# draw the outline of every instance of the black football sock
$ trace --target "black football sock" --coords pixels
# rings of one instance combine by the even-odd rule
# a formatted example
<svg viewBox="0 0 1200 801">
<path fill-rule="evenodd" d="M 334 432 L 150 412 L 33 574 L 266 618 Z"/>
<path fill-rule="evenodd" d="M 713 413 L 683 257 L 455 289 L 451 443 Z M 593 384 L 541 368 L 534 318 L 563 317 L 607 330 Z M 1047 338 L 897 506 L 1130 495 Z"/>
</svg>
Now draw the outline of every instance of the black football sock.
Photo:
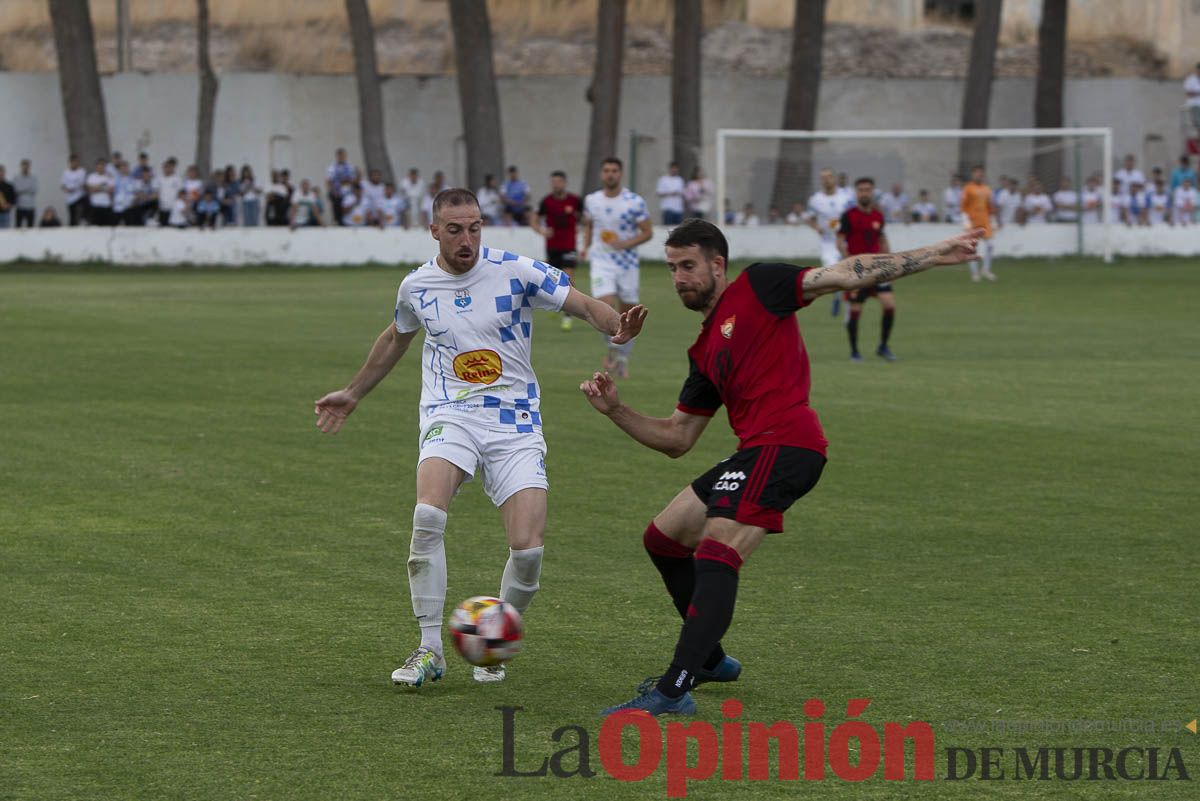
<svg viewBox="0 0 1200 801">
<path fill-rule="evenodd" d="M 858 321 L 861 312 L 852 308 L 849 313 L 849 318 L 846 323 L 852 354 L 858 353 Z"/>
<path fill-rule="evenodd" d="M 667 537 L 651 521 L 644 533 L 643 543 L 649 557 L 661 576 L 674 605 L 682 619 L 686 620 L 688 607 L 693 596 L 695 584 L 695 563 L 693 557 L 693 550 Z M 718 642 L 702 666 L 710 670 L 719 665 L 725 657 L 725 653 Z"/>
<path fill-rule="evenodd" d="M 736 550 L 714 540 L 705 538 L 695 552 L 695 589 L 670 668 L 659 681 L 657 689 L 669 698 L 677 698 L 694 686 L 696 670 L 705 664 L 731 623 L 736 599 L 738 572 L 742 561 Z"/>
<path fill-rule="evenodd" d="M 894 309 L 890 309 L 883 312 L 881 332 L 881 345 L 886 346 L 892 329 L 895 315 Z"/>
</svg>

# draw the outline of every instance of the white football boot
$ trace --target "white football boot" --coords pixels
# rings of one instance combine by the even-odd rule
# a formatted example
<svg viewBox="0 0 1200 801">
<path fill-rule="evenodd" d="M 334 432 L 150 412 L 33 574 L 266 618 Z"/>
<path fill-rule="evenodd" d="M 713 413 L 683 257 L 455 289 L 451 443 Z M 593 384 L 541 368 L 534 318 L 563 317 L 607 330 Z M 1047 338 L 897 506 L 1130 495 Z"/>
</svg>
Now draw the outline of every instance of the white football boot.
<svg viewBox="0 0 1200 801">
<path fill-rule="evenodd" d="M 422 646 L 415 649 L 401 667 L 392 672 L 391 677 L 393 684 L 402 684 L 411 686 L 415 688 L 420 687 L 426 680 L 437 681 L 443 676 L 446 666 L 444 658 L 429 648 Z"/>
<path fill-rule="evenodd" d="M 506 669 L 504 664 L 490 667 L 475 666 L 473 670 L 473 677 L 475 681 L 483 683 L 491 683 L 503 681 L 506 676 Z"/>
</svg>

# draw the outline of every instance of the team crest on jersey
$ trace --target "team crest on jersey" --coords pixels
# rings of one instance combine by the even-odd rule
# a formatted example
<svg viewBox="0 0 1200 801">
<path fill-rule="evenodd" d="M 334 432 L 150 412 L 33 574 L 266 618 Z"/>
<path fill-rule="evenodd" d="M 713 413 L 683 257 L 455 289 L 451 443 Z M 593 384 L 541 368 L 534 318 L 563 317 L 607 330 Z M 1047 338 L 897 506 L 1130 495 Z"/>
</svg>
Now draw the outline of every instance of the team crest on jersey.
<svg viewBox="0 0 1200 801">
<path fill-rule="evenodd" d="M 461 290 L 456 290 L 455 295 L 454 304 L 461 309 L 465 309 L 471 304 L 472 300 L 469 289 L 463 289 Z"/>
<path fill-rule="evenodd" d="M 721 334 L 727 339 L 731 339 L 734 329 L 736 315 L 732 315 L 722 323 L 720 327 Z"/>
<path fill-rule="evenodd" d="M 460 379 L 469 383 L 482 384 L 492 384 L 501 376 L 503 369 L 500 355 L 493 350 L 475 350 L 459 354 L 454 358 L 453 363 L 454 372 Z"/>
</svg>

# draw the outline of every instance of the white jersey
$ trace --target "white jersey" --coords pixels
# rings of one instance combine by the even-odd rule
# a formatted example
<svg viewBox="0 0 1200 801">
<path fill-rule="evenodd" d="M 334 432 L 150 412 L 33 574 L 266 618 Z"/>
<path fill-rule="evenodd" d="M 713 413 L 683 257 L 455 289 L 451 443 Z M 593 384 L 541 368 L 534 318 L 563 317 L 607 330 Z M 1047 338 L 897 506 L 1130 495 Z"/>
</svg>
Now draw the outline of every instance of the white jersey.
<svg viewBox="0 0 1200 801">
<path fill-rule="evenodd" d="M 1140 184 L 1144 186 L 1146 182 L 1145 177 L 1141 170 L 1135 169 L 1128 169 L 1121 168 L 1114 173 L 1114 177 L 1120 184 L 1122 193 L 1129 193 L 1135 183 Z"/>
<path fill-rule="evenodd" d="M 1007 225 L 1015 223 L 1018 211 L 1022 205 L 1022 197 L 1020 192 L 1015 192 L 1003 187 L 997 194 L 996 203 L 998 213 L 997 215 L 999 220 L 1002 225 Z"/>
<path fill-rule="evenodd" d="M 1050 198 L 1043 193 L 1026 195 L 1023 201 L 1023 206 L 1026 215 L 1025 220 L 1026 224 L 1035 224 L 1046 223 L 1053 208 L 1053 204 Z"/>
<path fill-rule="evenodd" d="M 1079 195 L 1073 190 L 1058 190 L 1053 196 L 1055 220 L 1065 222 L 1074 222 L 1078 220 L 1077 204 L 1080 200 Z"/>
<path fill-rule="evenodd" d="M 943 195 L 943 217 L 946 222 L 959 223 L 962 219 L 961 204 L 962 188 L 952 186 L 945 189 Z"/>
<path fill-rule="evenodd" d="M 906 221 L 906 212 L 909 206 L 909 201 L 908 196 L 904 193 L 897 195 L 891 192 L 886 192 L 879 199 L 879 206 L 885 217 L 886 221 L 891 222 L 902 222 Z"/>
<path fill-rule="evenodd" d="M 541 262 L 494 248 L 483 248 L 478 263 L 464 275 L 454 275 L 442 269 L 432 259 L 408 275 L 400 284 L 395 312 L 395 330 L 405 333 L 425 328 L 420 413 L 422 431 L 428 418 L 450 416 L 491 431 L 525 433 L 541 430 L 540 393 L 530 360 L 533 308 L 560 311 L 569 292 L 569 279 L 559 270 Z"/>
<path fill-rule="evenodd" d="M 806 219 L 815 221 L 823 243 L 836 243 L 836 235 L 842 215 L 847 207 L 844 196 L 836 190 L 833 194 L 827 194 L 823 191 L 814 192 L 809 199 L 805 214 Z"/>
<path fill-rule="evenodd" d="M 1082 192 L 1082 202 L 1083 208 L 1082 217 L 1083 223 L 1099 223 L 1101 220 L 1103 197 L 1098 189 L 1088 188 Z"/>
<path fill-rule="evenodd" d="M 1168 190 L 1157 191 L 1152 187 L 1145 195 L 1145 204 L 1148 210 L 1148 221 L 1153 224 L 1167 223 L 1170 210 L 1171 200 Z"/>
<path fill-rule="evenodd" d="M 1195 221 L 1195 212 L 1200 203 L 1200 192 L 1194 187 L 1188 188 L 1181 185 L 1174 190 L 1172 207 L 1173 221 L 1177 224 L 1189 224 Z"/>
<path fill-rule="evenodd" d="M 635 269 L 639 267 L 639 259 L 636 249 L 616 250 L 609 246 L 608 241 L 628 240 L 638 234 L 640 224 L 649 218 L 645 201 L 642 197 L 626 188 L 622 188 L 617 196 L 611 198 L 601 189 L 587 195 L 584 201 L 584 211 L 592 223 L 592 241 L 588 243 L 590 260 L 593 266 L 604 266 L 621 269 Z"/>
<path fill-rule="evenodd" d="M 406 200 L 401 194 L 394 193 L 391 197 L 384 196 L 381 201 L 379 212 L 385 227 L 394 227 L 402 224 L 403 220 L 403 213 L 407 206 Z"/>
</svg>

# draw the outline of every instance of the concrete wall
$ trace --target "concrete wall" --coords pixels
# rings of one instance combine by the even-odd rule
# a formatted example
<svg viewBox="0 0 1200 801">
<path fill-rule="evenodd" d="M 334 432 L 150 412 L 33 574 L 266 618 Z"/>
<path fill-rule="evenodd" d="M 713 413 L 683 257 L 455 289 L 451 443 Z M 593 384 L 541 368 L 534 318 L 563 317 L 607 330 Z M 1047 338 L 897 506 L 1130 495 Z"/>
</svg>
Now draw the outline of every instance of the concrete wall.
<svg viewBox="0 0 1200 801">
<path fill-rule="evenodd" d="M 190 264 L 240 266 L 267 263 L 332 266 L 363 263 L 418 264 L 436 255 L 436 246 L 426 230 L 310 229 L 291 232 L 285 228 L 229 229 L 217 231 L 114 228 L 0 231 L 0 263 L 19 261 L 101 262 L 128 265 Z M 805 263 L 816 263 L 820 245 L 816 233 L 803 226 L 725 227 L 734 259 L 781 259 Z M 1116 253 L 1127 256 L 1200 255 L 1200 227 L 1128 228 L 1114 225 L 1110 231 Z M 1077 227 L 1064 224 L 1004 228 L 996 235 L 995 246 L 998 257 L 1067 256 L 1077 253 Z M 890 225 L 888 238 L 894 250 L 913 249 L 962 232 L 960 226 L 947 224 Z M 486 231 L 483 244 L 541 258 L 545 243 L 528 229 L 491 228 Z M 1099 256 L 1103 251 L 1104 228 L 1100 226 L 1085 226 L 1084 252 Z M 656 227 L 654 238 L 640 249 L 644 258 L 661 260 L 668 228 Z"/>
<path fill-rule="evenodd" d="M 295 178 L 320 178 L 337 145 L 346 145 L 353 161 L 361 163 L 354 78 L 265 74 L 222 74 L 215 121 L 214 163 L 251 164 L 264 182 L 271 164 L 290 167 Z M 504 78 L 499 81 L 507 161 L 520 165 L 537 193 L 544 190 L 551 169 L 564 168 L 577 188 L 585 156 L 590 106 L 585 101 L 586 77 Z M 1114 127 L 1116 154 L 1131 152 L 1157 163 L 1172 163 L 1181 146 L 1177 114 L 1181 93 L 1178 83 L 1128 79 L 1068 80 L 1064 115 L 1068 125 Z M 149 150 L 156 164 L 173 153 L 186 165 L 194 154 L 196 76 L 123 74 L 103 78 L 112 145 L 129 157 L 141 148 Z M 454 77 L 386 79 L 383 86 L 389 144 L 397 172 L 418 165 L 424 176 L 443 168 L 453 183 L 465 178 L 460 115 Z M 823 85 L 817 126 L 824 129 L 855 128 L 885 129 L 956 127 L 963 88 L 958 80 L 901 80 L 829 79 Z M 13 174 L 20 158 L 31 157 L 42 187 L 38 205 L 63 205 L 57 186 L 68 150 L 56 75 L 0 73 L 0 108 L 6 111 L 0 158 Z M 618 155 L 628 160 L 631 128 L 654 139 L 639 144 L 637 190 L 653 195 L 653 181 L 670 157 L 670 78 L 659 76 L 626 76 L 623 91 Z M 784 80 L 720 75 L 705 77 L 703 126 L 706 158 L 711 174 L 714 130 L 720 127 L 776 128 L 780 122 Z M 923 184 L 939 195 L 955 159 L 953 145 L 940 144 L 934 149 L 878 144 L 816 155 L 853 174 L 871 169 L 882 184 L 902 179 L 911 190 Z M 995 127 L 1024 127 L 1032 124 L 1033 86 L 1031 79 L 998 80 L 993 93 L 991 121 Z M 746 151 L 747 165 L 730 177 L 733 202 L 762 199 L 770 188 L 763 172 L 766 154 Z M 1012 174 L 1020 174 L 1027 161 L 1014 154 Z"/>
</svg>

